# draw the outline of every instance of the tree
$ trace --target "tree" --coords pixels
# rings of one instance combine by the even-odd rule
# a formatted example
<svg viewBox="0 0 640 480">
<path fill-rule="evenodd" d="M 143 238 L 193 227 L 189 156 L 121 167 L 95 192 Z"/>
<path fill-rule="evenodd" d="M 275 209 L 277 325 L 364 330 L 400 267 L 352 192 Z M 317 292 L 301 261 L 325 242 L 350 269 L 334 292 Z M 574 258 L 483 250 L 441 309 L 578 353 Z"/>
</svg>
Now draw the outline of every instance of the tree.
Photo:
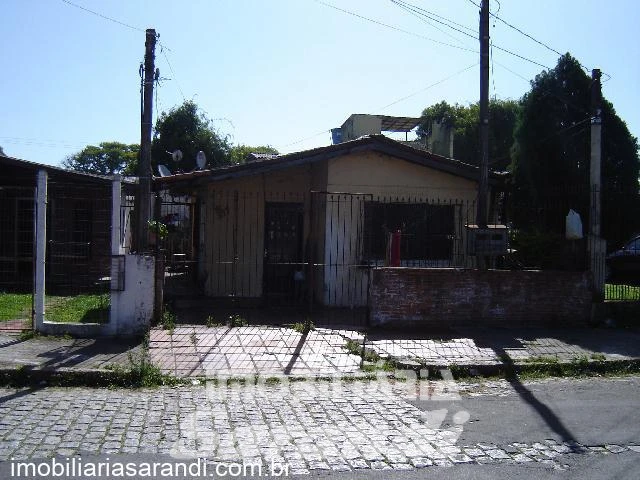
<svg viewBox="0 0 640 480">
<path fill-rule="evenodd" d="M 423 112 L 417 134 L 421 139 L 431 134 L 431 129 L 434 121 L 443 125 L 454 128 L 454 145 L 453 158 L 476 166 L 479 162 L 479 104 L 477 103 L 466 106 L 456 104 L 452 106 L 444 101 L 426 108 Z M 514 129 L 520 108 L 518 102 L 510 100 L 492 100 L 489 104 L 489 155 L 490 167 L 495 170 L 504 169 L 511 163 L 510 152 L 513 142 Z"/>
<path fill-rule="evenodd" d="M 0 155 L 6 156 L 6 155 L 2 147 L 0 145 Z"/>
<path fill-rule="evenodd" d="M 513 200 L 517 206 L 529 205 L 529 210 L 522 208 L 514 209 L 514 220 L 522 227 L 532 227 L 560 233 L 564 231 L 564 217 L 570 207 L 579 212 L 586 223 L 588 219 L 590 172 L 590 123 L 591 113 L 590 100 L 591 78 L 569 53 L 561 57 L 554 69 L 540 73 L 531 83 L 531 90 L 521 100 L 522 111 L 516 128 L 511 169 L 513 174 Z M 619 241 L 639 226 L 637 216 L 639 162 L 637 139 L 631 135 L 624 121 L 618 117 L 611 103 L 603 99 L 602 110 L 602 160 L 603 234 L 610 241 Z M 558 213 L 551 210 L 554 205 L 559 208 Z M 541 215 L 531 215 L 535 211 Z"/>
<path fill-rule="evenodd" d="M 276 155 L 280 153 L 274 148 L 270 146 L 261 146 L 253 147 L 245 145 L 238 145 L 231 147 L 230 156 L 230 160 L 232 164 L 238 164 L 245 163 L 247 158 L 249 154 L 253 153 L 272 154 Z"/>
<path fill-rule="evenodd" d="M 215 167 L 230 164 L 230 145 L 226 136 L 223 136 L 214 129 L 211 121 L 192 100 L 188 100 L 181 105 L 161 114 L 157 121 L 152 146 L 152 165 L 164 164 L 174 173 L 181 171 L 188 172 L 196 168 L 196 157 L 199 151 L 204 151 L 208 167 Z M 183 155 L 181 161 L 174 161 L 170 154 L 179 149 Z"/>
<path fill-rule="evenodd" d="M 139 156 L 139 144 L 126 144 L 111 141 L 113 142 L 102 142 L 98 146 L 90 145 L 79 152 L 69 156 L 62 162 L 62 166 L 68 169 L 85 173 L 104 175 L 122 174 L 127 175 L 135 175 Z"/>
</svg>

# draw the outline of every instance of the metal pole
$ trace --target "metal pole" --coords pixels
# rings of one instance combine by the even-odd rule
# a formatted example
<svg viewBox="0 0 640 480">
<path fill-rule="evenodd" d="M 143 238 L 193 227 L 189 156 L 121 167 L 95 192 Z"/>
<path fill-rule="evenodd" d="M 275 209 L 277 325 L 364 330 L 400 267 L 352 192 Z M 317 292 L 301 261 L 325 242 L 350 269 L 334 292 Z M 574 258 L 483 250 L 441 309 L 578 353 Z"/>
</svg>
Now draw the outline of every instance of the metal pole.
<svg viewBox="0 0 640 480">
<path fill-rule="evenodd" d="M 148 246 L 148 222 L 150 218 L 151 172 L 151 143 L 152 121 L 153 88 L 155 77 L 155 47 L 157 35 L 154 29 L 146 29 L 143 95 L 143 108 L 141 122 L 141 137 L 140 160 L 138 169 L 139 183 L 138 194 L 136 200 L 137 222 L 137 234 L 136 243 L 138 253 L 144 252 Z"/>
<path fill-rule="evenodd" d="M 604 259 L 606 252 L 606 242 L 601 237 L 601 136 L 602 122 L 600 69 L 593 69 L 592 74 L 591 97 L 592 116 L 591 123 L 590 183 L 589 244 L 590 268 L 592 274 L 594 301 L 601 302 L 604 298 L 605 270 Z"/>
<path fill-rule="evenodd" d="M 477 216 L 477 223 L 480 228 L 486 228 L 488 217 L 487 201 L 488 197 L 488 131 L 489 123 L 488 112 L 489 90 L 489 0 L 482 0 L 480 15 L 480 84 L 480 123 L 479 127 L 480 135 L 480 143 L 481 149 L 479 167 L 479 194 Z"/>
</svg>

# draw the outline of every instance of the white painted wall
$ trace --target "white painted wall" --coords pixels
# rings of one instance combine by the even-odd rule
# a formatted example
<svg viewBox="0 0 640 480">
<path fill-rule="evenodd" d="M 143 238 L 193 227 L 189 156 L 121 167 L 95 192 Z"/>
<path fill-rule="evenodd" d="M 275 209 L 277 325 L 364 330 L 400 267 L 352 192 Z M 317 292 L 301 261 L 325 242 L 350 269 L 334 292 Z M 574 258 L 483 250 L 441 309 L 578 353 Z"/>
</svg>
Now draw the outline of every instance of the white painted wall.
<svg viewBox="0 0 640 480">
<path fill-rule="evenodd" d="M 112 334 L 121 335 L 128 335 L 143 334 L 149 326 L 153 316 L 154 306 L 154 283 L 155 261 L 154 256 L 132 255 L 125 255 L 125 291 L 111 291 L 111 309 L 109 326 Z"/>
</svg>

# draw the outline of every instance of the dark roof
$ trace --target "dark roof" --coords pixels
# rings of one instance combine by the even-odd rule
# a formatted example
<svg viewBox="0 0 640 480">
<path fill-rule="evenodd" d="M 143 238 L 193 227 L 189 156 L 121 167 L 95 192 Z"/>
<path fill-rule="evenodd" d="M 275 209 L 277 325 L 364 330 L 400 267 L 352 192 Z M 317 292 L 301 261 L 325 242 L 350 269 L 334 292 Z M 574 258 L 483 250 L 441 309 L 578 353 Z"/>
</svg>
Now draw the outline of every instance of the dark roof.
<svg viewBox="0 0 640 480">
<path fill-rule="evenodd" d="M 44 170 L 53 177 L 60 178 L 65 178 L 75 180 L 81 180 L 87 182 L 105 183 L 113 181 L 111 177 L 85 173 L 68 170 L 59 167 L 43 164 L 6 156 L 0 154 L 0 167 L 4 168 L 8 168 L 14 171 L 27 171 L 33 174 L 34 180 L 37 171 Z"/>
<path fill-rule="evenodd" d="M 398 132 L 409 132 L 419 124 L 421 120 L 420 118 L 410 117 L 400 117 L 378 115 L 381 120 L 381 131 Z"/>
<path fill-rule="evenodd" d="M 160 184 L 175 185 L 182 184 L 182 186 L 199 184 L 261 174 L 330 159 L 350 154 L 368 151 L 373 151 L 385 154 L 411 162 L 472 180 L 478 180 L 478 167 L 452 159 L 408 146 L 382 135 L 371 135 L 338 144 L 287 154 L 243 164 L 219 167 L 213 169 L 196 171 L 164 177 L 156 177 L 154 181 Z"/>
</svg>

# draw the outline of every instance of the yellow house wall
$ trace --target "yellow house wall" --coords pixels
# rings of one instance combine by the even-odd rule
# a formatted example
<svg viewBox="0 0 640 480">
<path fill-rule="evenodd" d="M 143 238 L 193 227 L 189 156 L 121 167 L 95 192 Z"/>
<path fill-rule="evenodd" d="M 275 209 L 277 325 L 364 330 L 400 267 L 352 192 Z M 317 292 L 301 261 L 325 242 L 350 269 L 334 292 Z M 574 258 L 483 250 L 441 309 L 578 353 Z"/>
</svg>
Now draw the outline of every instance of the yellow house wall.
<svg viewBox="0 0 640 480">
<path fill-rule="evenodd" d="M 212 296 L 262 297 L 263 293 L 263 277 L 265 216 L 265 202 L 296 202 L 304 204 L 303 257 L 306 262 L 310 257 L 315 264 L 312 277 L 307 277 L 307 286 L 313 289 L 315 299 L 325 305 L 353 307 L 367 305 L 368 269 L 359 266 L 363 257 L 364 207 L 365 200 L 392 201 L 410 198 L 415 202 L 450 201 L 456 204 L 456 234 L 461 238 L 455 258 L 464 258 L 464 236 L 464 220 L 475 218 L 476 182 L 381 154 L 366 152 L 257 176 L 216 182 L 200 190 L 201 212 L 200 272 L 205 281 L 205 294 Z M 342 193 L 309 193 L 313 191 Z"/>
<path fill-rule="evenodd" d="M 202 236 L 199 274 L 205 279 L 205 294 L 216 297 L 232 296 L 245 297 L 261 297 L 263 292 L 265 209 L 265 202 L 288 202 L 304 204 L 304 230 L 303 248 L 307 248 L 308 242 L 307 236 L 310 229 L 310 191 L 316 187 L 315 178 L 326 179 L 326 165 L 312 165 L 293 168 L 258 176 L 228 180 L 214 183 L 205 188 L 200 194 L 202 205 Z"/>
<path fill-rule="evenodd" d="M 325 262 L 327 266 L 323 279 L 324 289 L 323 303 L 327 305 L 349 307 L 367 305 L 368 270 L 358 266 L 362 259 L 362 233 L 364 229 L 364 203 L 371 200 L 385 202 L 401 201 L 422 202 L 444 202 L 455 204 L 455 234 L 459 239 L 453 256 L 458 262 L 457 266 L 466 266 L 469 260 L 464 255 L 466 238 L 464 227 L 465 220 L 475 218 L 476 182 L 467 179 L 375 152 L 366 152 L 330 160 L 328 164 L 327 191 L 344 193 L 340 195 L 334 195 L 325 214 Z M 346 195 L 346 193 L 358 193 L 363 195 Z"/>
</svg>

